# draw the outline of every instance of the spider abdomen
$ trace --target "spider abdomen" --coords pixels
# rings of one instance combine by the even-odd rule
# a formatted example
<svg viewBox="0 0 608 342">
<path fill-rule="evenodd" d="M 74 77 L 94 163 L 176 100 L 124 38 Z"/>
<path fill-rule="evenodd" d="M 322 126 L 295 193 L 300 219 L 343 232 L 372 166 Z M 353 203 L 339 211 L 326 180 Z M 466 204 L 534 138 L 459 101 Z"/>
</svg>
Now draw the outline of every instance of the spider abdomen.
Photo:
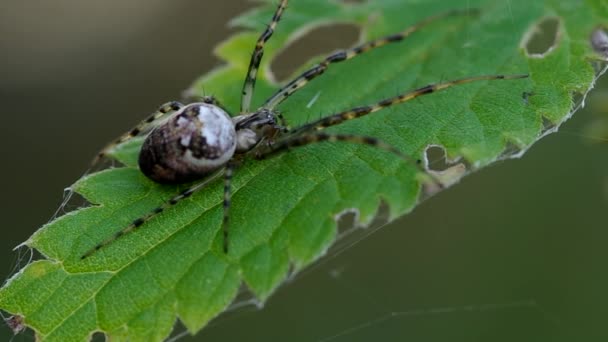
<svg viewBox="0 0 608 342">
<path fill-rule="evenodd" d="M 146 176 L 159 183 L 182 183 L 198 179 L 216 170 L 232 158 L 236 147 L 236 134 L 234 124 L 226 112 L 213 104 L 201 103 L 193 103 L 181 109 L 175 113 L 163 124 L 154 129 L 146 138 L 139 154 L 139 167 Z"/>
</svg>

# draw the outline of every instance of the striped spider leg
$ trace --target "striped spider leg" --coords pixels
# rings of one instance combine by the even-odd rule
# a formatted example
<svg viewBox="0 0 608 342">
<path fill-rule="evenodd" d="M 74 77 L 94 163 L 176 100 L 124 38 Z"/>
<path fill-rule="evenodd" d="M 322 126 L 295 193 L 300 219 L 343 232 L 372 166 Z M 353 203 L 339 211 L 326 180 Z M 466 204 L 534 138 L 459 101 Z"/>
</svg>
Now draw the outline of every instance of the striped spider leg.
<svg viewBox="0 0 608 342">
<path fill-rule="evenodd" d="M 136 219 L 129 225 L 86 251 L 80 258 L 85 259 L 122 236 L 138 228 L 151 219 L 190 196 L 223 175 L 224 179 L 223 214 L 222 226 L 223 248 L 227 254 L 229 246 L 229 217 L 231 194 L 231 182 L 234 171 L 242 159 L 250 156 L 260 159 L 283 153 L 291 149 L 319 142 L 334 142 L 339 141 L 369 145 L 390 152 L 415 165 L 421 172 L 426 173 L 416 161 L 396 148 L 375 138 L 348 134 L 340 134 L 319 132 L 325 128 L 367 115 L 387 107 L 454 86 L 477 81 L 524 78 L 528 75 L 492 75 L 472 77 L 425 86 L 395 97 L 388 98 L 371 105 L 359 107 L 324 117 L 288 131 L 283 116 L 274 108 L 292 94 L 325 71 L 330 64 L 350 59 L 374 48 L 402 40 L 426 25 L 449 16 L 477 13 L 474 11 L 452 11 L 427 18 L 401 32 L 368 42 L 347 50 L 338 51 L 289 82 L 266 101 L 263 106 L 253 112 L 248 112 L 253 94 L 257 72 L 262 58 L 264 45 L 272 35 L 287 5 L 288 0 L 281 0 L 275 12 L 271 23 L 258 39 L 253 52 L 243 87 L 240 115 L 233 116 L 212 97 L 204 97 L 202 101 L 184 105 L 174 102 L 170 102 L 102 150 L 96 160 L 104 156 L 117 145 L 139 135 L 147 134 L 139 155 L 139 166 L 142 173 L 155 182 L 176 184 L 196 181 L 193 185 L 146 214 Z"/>
<path fill-rule="evenodd" d="M 391 106 L 412 100 L 420 96 L 426 95 L 455 86 L 479 81 L 506 80 L 528 78 L 526 74 L 519 75 L 486 75 L 466 78 L 427 85 L 399 95 L 385 99 L 371 105 L 356 107 L 352 109 L 323 117 L 317 120 L 303 125 L 291 130 L 289 135 L 273 144 L 266 147 L 261 151 L 257 151 L 256 158 L 261 159 L 287 151 L 294 148 L 321 142 L 335 142 L 340 141 L 368 145 L 391 152 L 417 168 L 422 173 L 428 175 L 435 186 L 443 188 L 441 181 L 437 179 L 420 166 L 420 160 L 407 155 L 403 153 L 393 146 L 373 137 L 348 134 L 342 134 L 319 132 L 326 128 L 342 124 L 347 121 L 359 118 Z"/>
<path fill-rule="evenodd" d="M 265 43 L 270 39 L 283 13 L 287 7 L 288 0 L 281 0 L 272 18 L 271 22 L 267 27 L 265 31 L 261 34 L 256 43 L 250 62 L 243 86 L 242 90 L 241 113 L 247 113 L 250 109 L 250 104 L 253 96 L 255 84 L 257 77 L 257 73 L 263 56 Z"/>
<path fill-rule="evenodd" d="M 444 90 L 454 86 L 480 81 L 502 80 L 506 80 L 527 78 L 528 74 L 521 74 L 517 75 L 485 75 L 465 78 L 433 84 L 430 84 L 402 94 L 382 100 L 374 104 L 365 106 L 358 107 L 321 118 L 317 120 L 303 125 L 291 131 L 295 135 L 309 131 L 318 131 L 328 127 L 338 125 L 346 121 L 358 118 L 380 110 L 393 105 L 409 101 L 421 96 Z"/>
<path fill-rule="evenodd" d="M 157 111 L 151 114 L 133 128 L 116 139 L 107 145 L 100 151 L 98 153 L 92 163 L 94 165 L 103 159 L 114 148 L 118 145 L 138 136 L 146 133 L 155 127 L 158 126 L 162 118 L 168 116 L 166 115 L 176 111 L 183 107 L 183 104 L 176 101 L 172 101 L 161 105 Z"/>
<path fill-rule="evenodd" d="M 313 79 L 321 75 L 328 69 L 331 64 L 349 60 L 369 51 L 392 43 L 401 42 L 412 34 L 416 32 L 430 24 L 449 17 L 467 15 L 476 15 L 480 12 L 476 9 L 469 9 L 467 10 L 453 10 L 438 14 L 424 19 L 400 32 L 366 42 L 349 49 L 337 51 L 324 58 L 321 62 L 308 69 L 282 87 L 263 103 L 262 108 L 273 109 L 291 95 L 303 87 Z"/>
<path fill-rule="evenodd" d="M 110 244 L 124 235 L 138 228 L 146 222 L 167 209 L 175 205 L 182 200 L 187 198 L 200 189 L 204 188 L 207 185 L 220 177 L 225 170 L 219 169 L 216 173 L 209 176 L 200 182 L 174 196 L 170 199 L 146 214 L 134 220 L 127 226 L 122 229 L 85 252 L 81 257 L 82 260 L 92 255 L 103 247 Z"/>
</svg>

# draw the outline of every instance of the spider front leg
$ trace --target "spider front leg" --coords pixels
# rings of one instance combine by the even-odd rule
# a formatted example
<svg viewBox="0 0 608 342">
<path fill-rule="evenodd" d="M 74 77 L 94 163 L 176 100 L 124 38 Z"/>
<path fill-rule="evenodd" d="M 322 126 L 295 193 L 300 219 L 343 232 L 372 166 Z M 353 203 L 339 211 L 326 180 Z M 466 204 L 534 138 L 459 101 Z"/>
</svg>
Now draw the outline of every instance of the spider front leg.
<svg viewBox="0 0 608 342">
<path fill-rule="evenodd" d="M 152 129 L 159 124 L 159 120 L 168 114 L 176 111 L 183 107 L 183 104 L 176 101 L 171 101 L 160 106 L 158 110 L 142 121 L 129 131 L 104 147 L 96 156 L 92 162 L 92 166 L 96 164 L 106 156 L 108 152 L 118 145 Z"/>
<path fill-rule="evenodd" d="M 352 109 L 328 116 L 296 128 L 290 132 L 294 134 L 300 133 L 308 131 L 321 130 L 328 127 L 341 124 L 346 121 L 359 118 L 372 113 L 391 106 L 412 100 L 418 97 L 447 89 L 454 86 L 480 81 L 501 80 L 509 80 L 526 78 L 530 75 L 523 74 L 521 75 L 486 75 L 466 78 L 439 83 L 427 85 L 406 93 L 393 97 L 382 100 L 372 105 L 357 107 Z"/>
<path fill-rule="evenodd" d="M 262 108 L 272 109 L 282 102 L 288 97 L 304 86 L 313 79 L 323 74 L 328 67 L 332 64 L 348 60 L 373 49 L 392 43 L 399 42 L 403 40 L 420 29 L 430 24 L 450 16 L 469 15 L 477 15 L 479 11 L 475 9 L 469 9 L 467 10 L 454 10 L 429 17 L 407 28 L 401 32 L 393 34 L 361 44 L 353 48 L 348 49 L 335 52 L 316 65 L 305 71 L 280 89 L 262 105 Z"/>
<path fill-rule="evenodd" d="M 275 112 L 280 122 L 280 127 L 279 127 L 281 132 L 286 133 L 290 131 L 291 129 L 287 121 L 283 115 L 283 114 L 279 112 Z"/>
<path fill-rule="evenodd" d="M 289 0 L 281 0 L 274 14 L 271 22 L 266 29 L 261 35 L 256 43 L 250 62 L 244 83 L 242 90 L 241 113 L 245 113 L 249 112 L 258 70 L 264 53 L 264 45 L 272 35 L 280 19 L 282 14 L 286 8 Z"/>
</svg>

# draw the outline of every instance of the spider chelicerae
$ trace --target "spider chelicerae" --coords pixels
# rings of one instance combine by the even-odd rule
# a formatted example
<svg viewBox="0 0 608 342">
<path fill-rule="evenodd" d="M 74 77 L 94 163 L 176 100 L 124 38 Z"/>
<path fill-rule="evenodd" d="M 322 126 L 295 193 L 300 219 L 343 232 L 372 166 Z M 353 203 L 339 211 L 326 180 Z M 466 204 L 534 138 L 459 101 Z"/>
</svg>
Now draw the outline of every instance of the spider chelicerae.
<svg viewBox="0 0 608 342">
<path fill-rule="evenodd" d="M 277 91 L 255 111 L 250 110 L 258 69 L 264 52 L 264 46 L 274 32 L 281 17 L 287 7 L 288 0 L 281 0 L 274 14 L 271 22 L 257 40 L 242 89 L 241 111 L 239 115 L 233 117 L 213 96 L 205 96 L 200 101 L 184 105 L 178 102 L 170 102 L 165 104 L 139 124 L 100 151 L 94 163 L 105 157 L 114 147 L 135 137 L 147 134 L 139 155 L 139 168 L 146 176 L 159 183 L 184 183 L 199 180 L 192 186 L 181 192 L 147 214 L 135 220 L 129 225 L 84 253 L 80 259 L 84 259 L 127 233 L 136 229 L 155 216 L 201 189 L 223 171 L 224 183 L 223 248 L 226 253 L 229 247 L 228 230 L 232 175 L 240 161 L 248 156 L 261 159 L 298 147 L 325 141 L 341 141 L 369 145 L 392 153 L 415 165 L 422 172 L 426 172 L 419 163 L 392 146 L 373 137 L 322 132 L 325 128 L 367 115 L 387 107 L 454 86 L 477 81 L 525 78 L 529 75 L 483 75 L 427 85 L 394 97 L 387 98 L 370 105 L 361 106 L 327 116 L 294 128 L 289 128 L 284 117 L 274 108 L 313 79 L 323 74 L 330 65 L 351 59 L 372 49 L 401 41 L 423 27 L 451 16 L 477 14 L 475 10 L 453 10 L 424 19 L 400 32 L 367 42 L 349 49 L 337 51 L 302 73 Z"/>
</svg>

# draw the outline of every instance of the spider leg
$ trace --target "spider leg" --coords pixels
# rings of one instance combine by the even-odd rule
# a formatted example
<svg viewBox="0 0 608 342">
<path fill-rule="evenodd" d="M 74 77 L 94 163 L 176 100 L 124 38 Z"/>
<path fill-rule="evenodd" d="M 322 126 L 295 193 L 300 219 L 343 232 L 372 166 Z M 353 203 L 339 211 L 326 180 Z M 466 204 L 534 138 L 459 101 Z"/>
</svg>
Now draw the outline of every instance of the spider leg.
<svg viewBox="0 0 608 342">
<path fill-rule="evenodd" d="M 118 145 L 152 129 L 158 125 L 160 119 L 169 113 L 179 110 L 184 105 L 175 101 L 171 101 L 160 106 L 158 110 L 150 115 L 129 131 L 104 147 L 96 156 L 92 162 L 92 166 L 96 164 L 107 155 L 108 152 Z"/>
<path fill-rule="evenodd" d="M 256 155 L 256 159 L 263 159 L 291 149 L 297 147 L 305 146 L 310 144 L 327 141 L 332 142 L 340 141 L 370 145 L 382 149 L 395 154 L 402 158 L 413 161 L 410 157 L 404 154 L 399 150 L 391 145 L 384 142 L 376 138 L 364 136 L 345 134 L 339 134 L 319 132 L 315 132 L 293 137 L 290 137 L 277 142 L 266 150 L 261 152 Z"/>
<path fill-rule="evenodd" d="M 258 69 L 264 53 L 264 45 L 272 35 L 283 13 L 287 6 L 288 0 L 281 0 L 274 14 L 271 22 L 258 39 L 252 55 L 242 90 L 241 113 L 245 113 L 249 112 L 251 100 L 253 95 Z"/>
<path fill-rule="evenodd" d="M 124 235 L 135 230 L 168 208 L 173 206 L 187 198 L 219 177 L 223 172 L 223 168 L 198 183 L 174 196 L 156 208 L 144 215 L 134 220 L 127 226 L 101 242 L 84 253 L 80 258 L 82 260 L 90 256 L 102 248 L 110 244 Z"/>
<path fill-rule="evenodd" d="M 462 15 L 473 15 L 478 13 L 478 10 L 472 9 L 467 10 L 453 10 L 429 17 L 407 28 L 403 31 L 361 44 L 353 48 L 338 51 L 330 55 L 318 64 L 305 71 L 280 89 L 261 106 L 264 108 L 273 109 L 279 104 L 299 89 L 305 86 L 308 82 L 324 73 L 330 64 L 340 62 L 351 59 L 363 53 L 388 44 L 402 41 L 413 33 L 430 24 L 446 17 Z"/>
<path fill-rule="evenodd" d="M 231 182 L 233 173 L 236 167 L 236 163 L 229 162 L 226 167 L 224 175 L 224 187 L 223 210 L 223 221 L 222 225 L 223 231 L 223 249 L 225 253 L 228 253 L 228 244 L 229 222 L 229 214 L 231 202 Z"/>
<path fill-rule="evenodd" d="M 380 149 L 394 154 L 403 160 L 417 168 L 420 173 L 428 176 L 437 187 L 443 188 L 443 184 L 431 174 L 428 173 L 420 164 L 420 160 L 415 160 L 410 156 L 401 152 L 399 149 L 374 137 L 345 134 L 340 134 L 320 132 L 315 132 L 311 133 L 306 133 L 302 135 L 288 138 L 278 142 L 264 151 L 258 153 L 255 157 L 258 159 L 263 159 L 289 150 L 293 148 L 299 147 L 321 142 L 334 142 L 339 141 L 367 145 Z"/>
<path fill-rule="evenodd" d="M 358 118 L 396 104 L 402 103 L 416 98 L 425 95 L 459 85 L 478 81 L 489 80 L 502 80 L 528 78 L 528 75 L 524 74 L 520 75 L 486 75 L 466 78 L 439 83 L 427 85 L 406 93 L 394 97 L 388 98 L 371 105 L 358 107 L 322 118 L 294 129 L 290 132 L 294 134 L 311 130 L 321 130 L 327 127 L 337 125 L 349 120 Z"/>
<path fill-rule="evenodd" d="M 284 133 L 286 133 L 290 131 L 290 128 L 288 123 L 283 114 L 277 111 L 275 111 L 276 115 L 279 119 L 281 126 L 281 131 Z"/>
</svg>

